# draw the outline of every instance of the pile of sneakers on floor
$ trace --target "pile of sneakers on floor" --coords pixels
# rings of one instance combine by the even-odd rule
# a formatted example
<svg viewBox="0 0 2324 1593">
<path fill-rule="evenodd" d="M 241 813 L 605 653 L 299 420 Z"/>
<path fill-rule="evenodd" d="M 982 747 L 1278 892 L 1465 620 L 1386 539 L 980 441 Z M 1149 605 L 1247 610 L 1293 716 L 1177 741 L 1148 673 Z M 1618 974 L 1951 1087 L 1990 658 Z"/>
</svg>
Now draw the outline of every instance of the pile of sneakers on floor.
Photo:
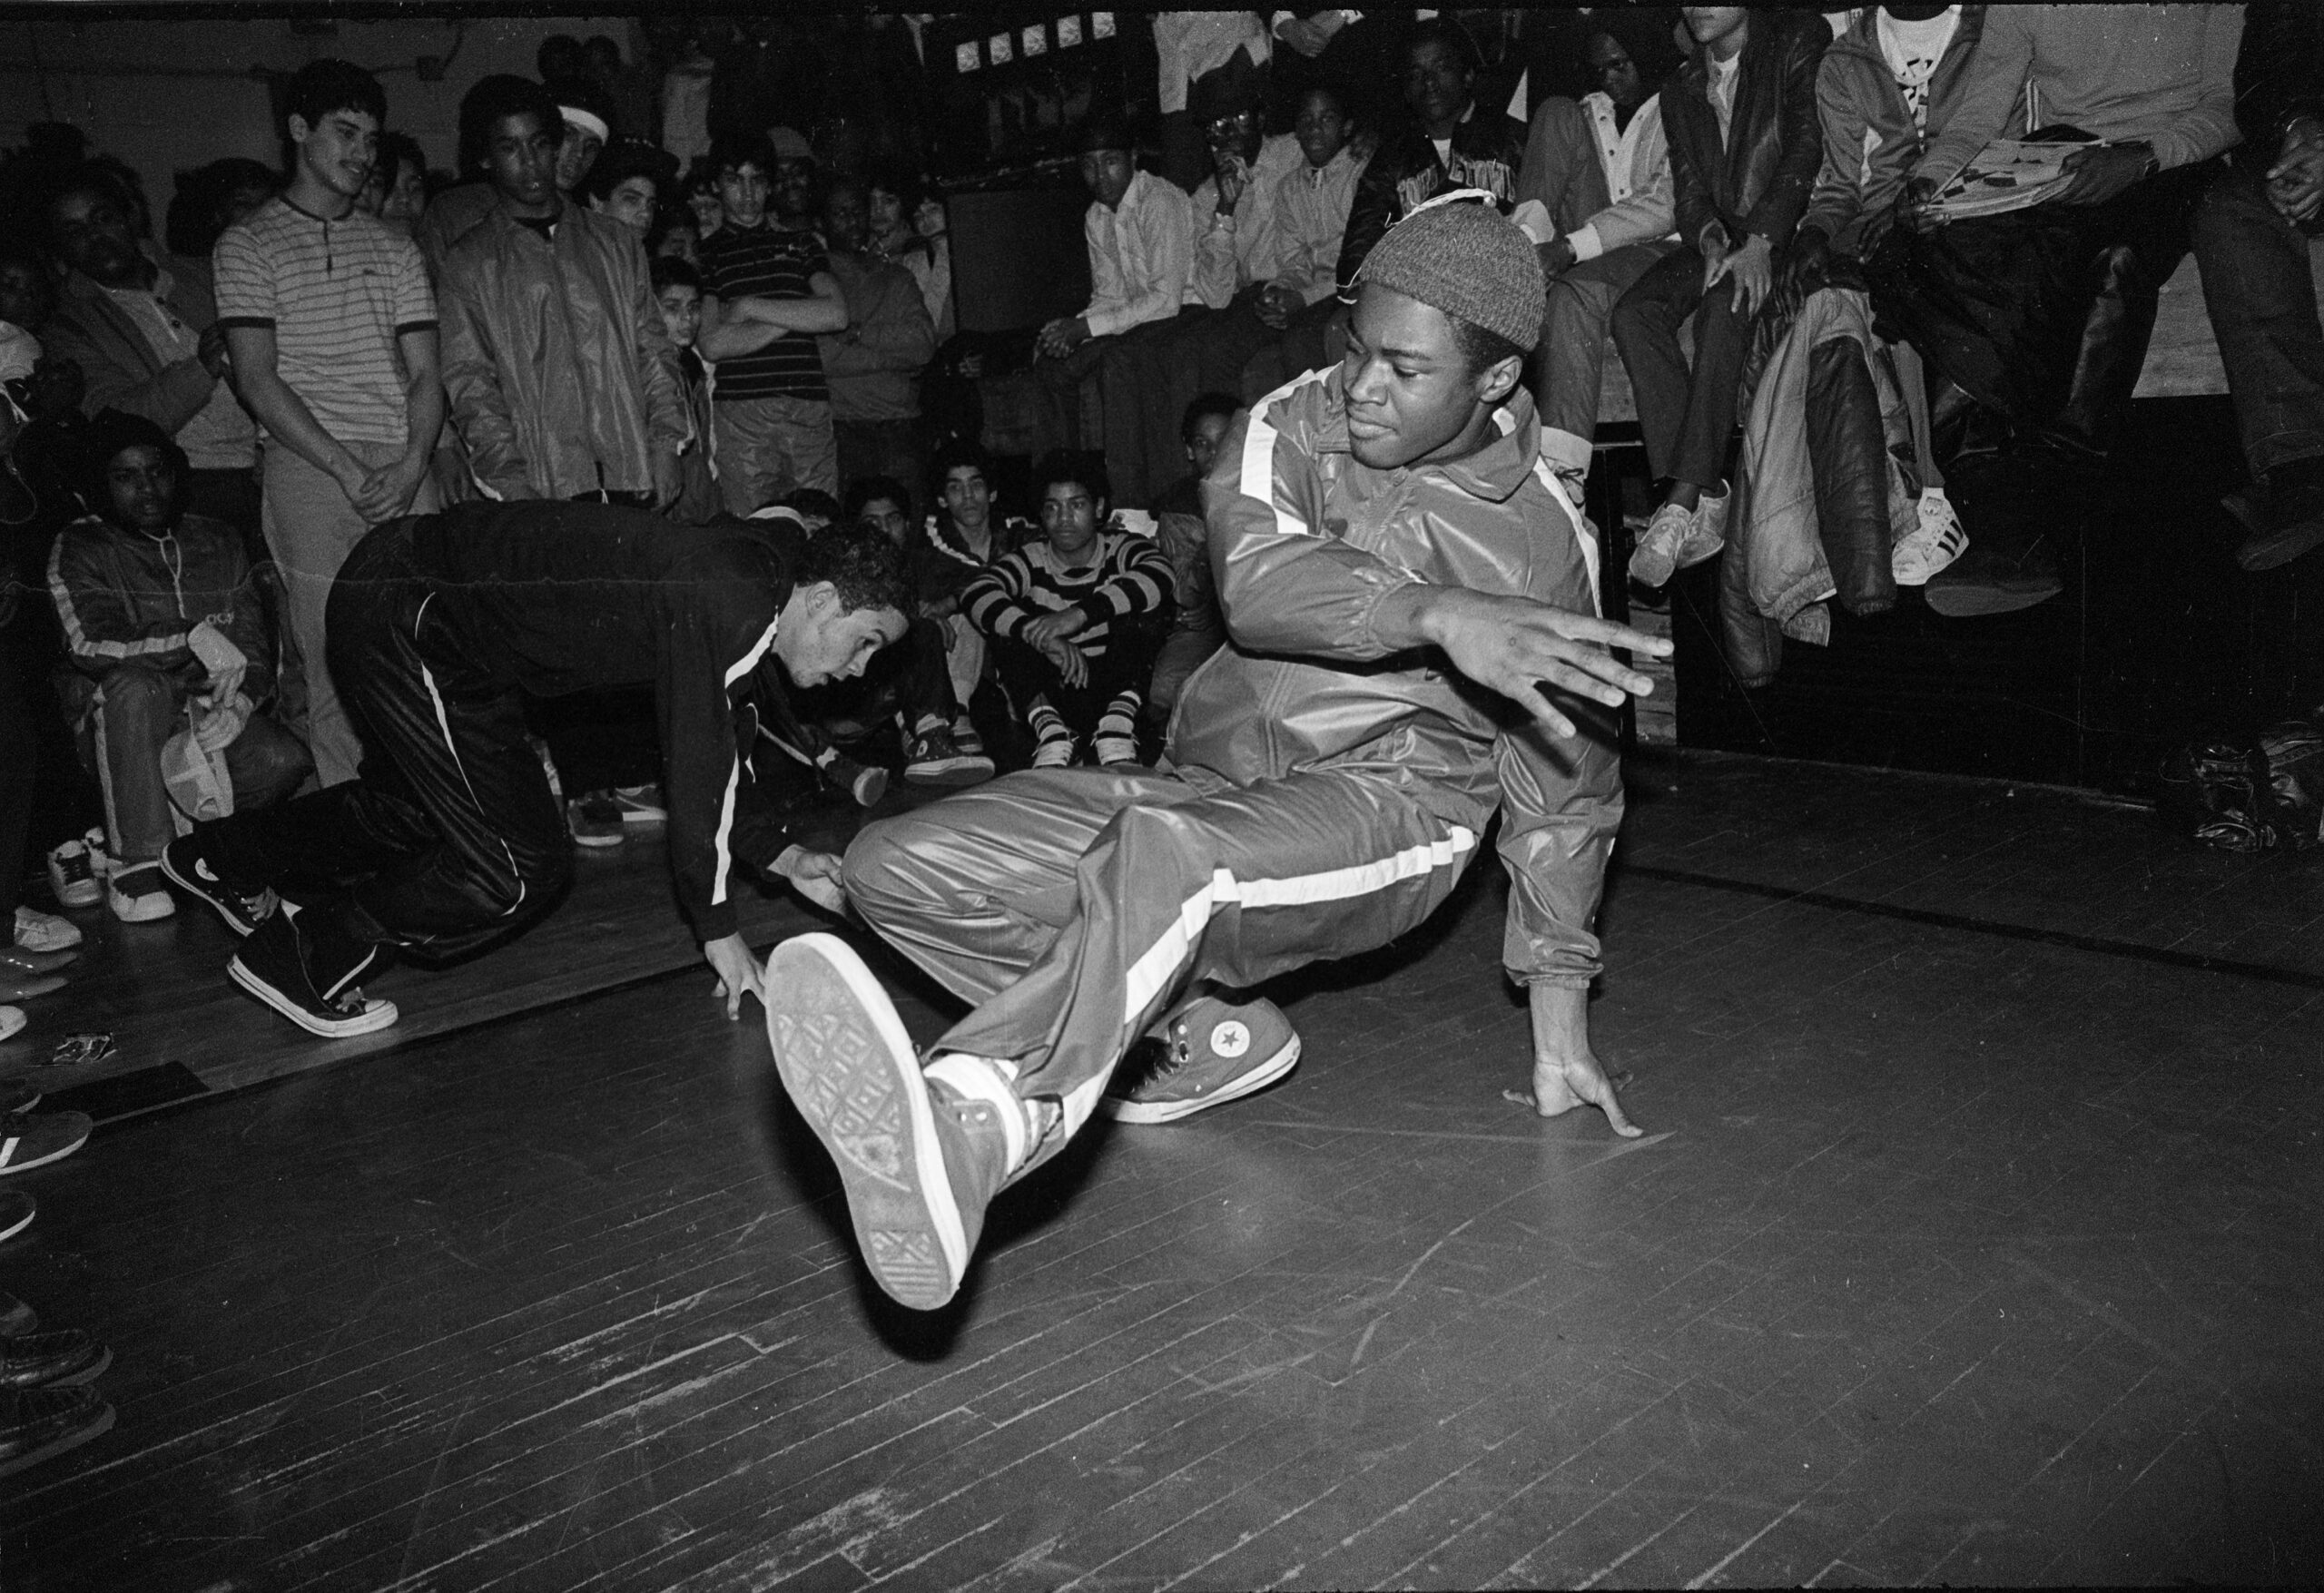
<svg viewBox="0 0 2324 1593">
<path fill-rule="evenodd" d="M 87 1385 L 109 1366 L 112 1353 L 81 1329 L 41 1332 L 33 1310 L 7 1294 L 0 1293 L 0 1476 L 6 1476 L 94 1438 L 113 1426 L 114 1410 Z M 36 1112 L 42 1096 L 31 1084 L 4 1076 L 32 1060 L 9 1055 L 22 1047 L 0 1047 L 0 1179 L 53 1164 L 78 1150 L 89 1136 L 93 1122 L 82 1112 Z M 45 993 L 64 982 L 55 970 L 74 959 L 82 933 L 67 921 L 19 907 L 12 946 L 0 955 L 0 994 L 13 988 Z M 38 1207 L 31 1194 L 0 1187 L 0 1242 L 9 1241 L 31 1225 Z M 22 1031 L 25 1016 L 14 1005 L 0 1005 L 0 1041 Z"/>
<path fill-rule="evenodd" d="M 157 859 L 128 863 L 110 857 L 104 831 L 92 827 L 81 840 L 65 841 L 48 853 L 47 870 L 50 886 L 58 904 L 68 909 L 90 908 L 103 901 L 121 922 L 133 923 L 156 922 L 174 916 L 176 906 L 164 883 Z"/>
</svg>

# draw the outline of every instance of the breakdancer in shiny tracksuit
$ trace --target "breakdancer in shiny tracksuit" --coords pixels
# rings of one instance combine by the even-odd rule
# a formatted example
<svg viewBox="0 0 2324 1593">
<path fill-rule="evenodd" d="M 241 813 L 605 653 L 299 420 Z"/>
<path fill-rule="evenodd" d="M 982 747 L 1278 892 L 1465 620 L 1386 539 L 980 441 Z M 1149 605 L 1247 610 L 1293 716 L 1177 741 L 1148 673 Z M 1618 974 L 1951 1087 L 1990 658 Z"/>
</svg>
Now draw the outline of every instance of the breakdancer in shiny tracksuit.
<svg viewBox="0 0 2324 1593">
<path fill-rule="evenodd" d="M 740 523 L 686 528 L 637 509 L 563 501 L 481 502 L 378 526 L 354 548 L 334 582 L 328 607 L 330 661 L 365 741 L 360 777 L 264 811 L 202 824 L 164 850 L 162 870 L 245 938 L 227 971 L 239 986 L 314 1035 L 339 1038 L 393 1024 L 395 1004 L 363 997 L 358 980 L 399 948 L 443 959 L 519 931 L 554 906 L 570 873 L 570 841 L 540 759 L 525 736 L 524 696 L 650 684 L 655 691 L 676 894 L 734 1017 L 760 972 L 737 928 L 732 892 L 738 867 L 787 873 L 797 858 L 781 811 L 757 792 L 748 757 L 763 716 L 776 730 L 790 728 L 787 689 L 858 674 L 877 650 L 903 634 L 909 594 L 899 553 L 875 531 L 835 527 L 809 541 Z M 279 901 L 275 887 L 301 880 L 337 888 L 300 907 Z"/>
<path fill-rule="evenodd" d="M 1376 948 L 1419 925 L 1449 894 L 1497 809 L 1511 889 L 1503 960 L 1532 1001 L 1537 1111 L 1598 1105 L 1620 1134 L 1635 1135 L 1588 1044 L 1585 989 L 1600 964 L 1591 925 L 1622 805 L 1617 753 L 1603 716 L 1583 707 L 1651 689 L 1603 648 L 1667 654 L 1668 644 L 1593 617 L 1595 544 L 1538 457 L 1538 423 L 1517 376 L 1541 321 L 1543 284 L 1531 243 L 1488 207 L 1457 202 L 1418 211 L 1389 233 L 1364 265 L 1347 360 L 1277 390 L 1243 417 L 1204 486 L 1211 557 L 1232 641 L 1189 680 L 1172 721 L 1166 769 L 1029 771 L 864 830 L 845 857 L 803 866 L 802 880 L 838 872 L 849 900 L 881 934 L 976 1007 L 920 1061 L 875 978 L 842 940 L 809 934 L 777 947 L 763 980 L 773 1047 L 785 1087 L 837 1164 L 867 1264 L 889 1295 L 925 1310 L 957 1290 L 992 1196 L 1054 1155 L 1091 1116 L 1126 1051 L 1158 1016 L 1170 1034 L 1190 1015 L 1204 1035 L 1159 1081 L 1111 1097 L 1152 1119 L 1228 1099 L 1287 1069 L 1297 1052 L 1279 1013 L 1188 991 L 1198 980 L 1242 988 L 1305 963 Z"/>
</svg>

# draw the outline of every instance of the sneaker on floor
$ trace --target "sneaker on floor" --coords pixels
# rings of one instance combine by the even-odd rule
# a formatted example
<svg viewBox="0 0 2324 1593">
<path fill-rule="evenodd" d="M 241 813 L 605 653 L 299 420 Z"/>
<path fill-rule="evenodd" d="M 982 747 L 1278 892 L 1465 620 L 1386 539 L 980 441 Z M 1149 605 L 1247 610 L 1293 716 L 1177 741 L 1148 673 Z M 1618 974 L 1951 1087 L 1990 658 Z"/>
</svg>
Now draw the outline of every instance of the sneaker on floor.
<svg viewBox="0 0 2324 1593">
<path fill-rule="evenodd" d="M 85 1330 L 66 1329 L 43 1332 L 27 1332 L 0 1340 L 0 1388 L 70 1387 L 92 1381 L 112 1363 L 110 1348 L 96 1342 Z"/>
<path fill-rule="evenodd" d="M 973 757 L 986 757 L 988 753 L 981 738 L 966 713 L 957 714 L 950 728 L 952 740 L 957 750 L 963 754 Z"/>
<path fill-rule="evenodd" d="M 1138 748 L 1135 735 L 1100 733 L 1092 738 L 1091 751 L 1094 761 L 1101 767 L 1113 768 L 1139 766 Z"/>
<path fill-rule="evenodd" d="M 222 879 L 205 852 L 200 831 L 174 839 L 163 851 L 159 866 L 169 880 L 213 909 L 232 933 L 245 938 L 274 913 L 281 902 L 274 890 L 266 886 L 251 894 Z"/>
<path fill-rule="evenodd" d="M 4 1241 L 24 1231 L 34 1219 L 38 1206 L 34 1197 L 27 1194 L 11 1191 L 0 1194 L 0 1241 Z M 30 1332 L 34 1324 L 30 1308 L 6 1295 L 0 1295 L 0 1337 L 9 1336 L 17 1332 Z M 27 1318 L 21 1328 L 12 1328 L 9 1323 L 11 1305 Z"/>
<path fill-rule="evenodd" d="M 1074 762 L 1077 750 L 1074 735 L 1060 725 L 1054 732 L 1038 735 L 1029 766 L 1035 769 L 1053 769 L 1068 767 Z"/>
<path fill-rule="evenodd" d="M 104 899 L 101 876 L 102 849 L 93 851 L 86 838 L 79 841 L 67 841 L 51 851 L 47 858 L 47 873 L 52 891 L 59 904 L 69 909 L 94 907 Z M 102 840 L 98 831 L 91 831 L 89 834 Z"/>
<path fill-rule="evenodd" d="M 175 900 L 170 896 L 158 861 L 148 861 L 127 867 L 115 867 L 106 881 L 106 900 L 113 915 L 124 923 L 144 923 L 163 920 L 175 916 Z"/>
<path fill-rule="evenodd" d="M 1976 617 L 2014 612 L 2049 600 L 2063 591 L 2063 582 L 2045 538 L 2038 536 L 2020 552 L 2006 551 L 1988 539 L 1980 541 L 1925 585 L 1926 601 L 1935 613 L 1952 617 Z"/>
<path fill-rule="evenodd" d="M 574 842 L 586 848 L 607 848 L 622 844 L 626 835 L 622 813 L 612 791 L 587 792 L 566 804 L 569 826 Z"/>
<path fill-rule="evenodd" d="M 376 947 L 362 947 L 357 955 L 337 959 L 350 965 L 340 968 L 310 968 L 317 949 L 297 923 L 300 911 L 287 903 L 248 937 L 227 968 L 234 983 L 309 1032 L 329 1039 L 374 1032 L 395 1023 L 399 1014 L 393 1001 L 367 999 L 355 981 L 378 960 Z"/>
<path fill-rule="evenodd" d="M 1205 995 L 1185 1005 L 1136 1043 L 1118 1067 L 1101 1104 L 1108 1116 L 1126 1123 L 1149 1125 L 1171 1122 L 1262 1089 L 1292 1071 L 1301 1055 L 1301 1039 L 1284 1012 L 1265 998 L 1239 1005 Z"/>
<path fill-rule="evenodd" d="M 34 1389 L 0 1391 L 0 1476 L 8 1475 L 61 1454 L 109 1431 L 114 1422 L 115 1409 L 85 1386 L 62 1389 Z"/>
<path fill-rule="evenodd" d="M 70 949 L 81 946 L 84 939 L 83 931 L 69 920 L 56 915 L 42 912 L 25 905 L 20 905 L 15 909 L 14 941 L 16 948 L 31 951 L 52 952 Z"/>
<path fill-rule="evenodd" d="M 15 1112 L 0 1116 L 0 1175 L 18 1173 L 52 1163 L 73 1154 L 86 1141 L 92 1127 L 92 1120 L 84 1114 L 74 1112 L 39 1113 Z"/>
<path fill-rule="evenodd" d="M 1934 487 L 1923 490 L 1917 504 L 1918 520 L 1917 527 L 1892 547 L 1892 576 L 1897 586 L 1921 586 L 1955 563 L 1971 544 L 1957 512 L 1941 488 Z"/>
<path fill-rule="evenodd" d="M 42 951 L 30 949 L 19 945 L 0 949 L 0 979 L 43 976 L 55 972 L 78 960 L 79 953 L 74 950 Z"/>
<path fill-rule="evenodd" d="M 665 823 L 668 818 L 660 785 L 655 782 L 638 785 L 614 788 L 613 795 L 623 823 L 634 825 Z"/>
<path fill-rule="evenodd" d="M 852 949 L 833 936 L 812 932 L 781 943 L 768 960 L 765 985 L 769 1039 L 784 1089 L 836 1164 L 863 1259 L 882 1291 L 908 1308 L 933 1311 L 954 1297 L 980 1235 L 986 1206 L 1013 1167 L 1023 1163 L 1034 1136 L 1024 1108 L 987 1062 L 946 1057 L 923 1074 L 907 1033 L 879 981 Z"/>
<path fill-rule="evenodd" d="M 951 729 L 937 723 L 913 735 L 910 740 L 903 775 L 907 782 L 917 785 L 956 788 L 980 783 L 991 778 L 996 771 L 991 759 L 980 752 L 972 754 L 961 750 Z"/>
</svg>

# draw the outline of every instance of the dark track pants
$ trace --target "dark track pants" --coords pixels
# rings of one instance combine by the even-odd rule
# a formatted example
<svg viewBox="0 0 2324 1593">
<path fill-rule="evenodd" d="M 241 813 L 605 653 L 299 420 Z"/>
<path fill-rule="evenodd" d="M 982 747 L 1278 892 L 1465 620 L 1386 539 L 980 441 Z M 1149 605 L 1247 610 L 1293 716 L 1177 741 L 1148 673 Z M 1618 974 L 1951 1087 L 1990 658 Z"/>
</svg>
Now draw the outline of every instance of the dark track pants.
<svg viewBox="0 0 2324 1593">
<path fill-rule="evenodd" d="M 323 880 L 346 889 L 338 914 L 349 935 L 450 957 L 476 949 L 534 922 L 552 907 L 570 877 L 570 842 L 539 758 L 527 740 L 522 694 L 468 664 L 451 640 L 428 624 L 428 585 L 410 563 L 409 530 L 393 523 L 369 535 L 350 556 L 333 587 L 327 615 L 330 668 L 364 741 L 360 778 L 246 818 L 239 813 L 202 831 L 231 880 L 248 885 Z"/>
<path fill-rule="evenodd" d="M 1087 1121 L 1125 1049 L 1198 978 L 1242 988 L 1308 963 L 1371 950 L 1419 926 L 1444 900 L 1476 851 L 1479 836 L 1422 808 L 1410 787 L 1378 773 L 1327 768 L 1209 796 L 1177 776 L 1151 770 L 1071 770 L 1023 772 L 863 829 L 845 856 L 850 900 L 884 938 L 975 1008 L 929 1054 L 959 1053 L 1014 1063 L 1019 1097 L 1062 1097 L 1065 1132 L 1051 1136 L 1027 1165 L 1039 1165 Z"/>
</svg>

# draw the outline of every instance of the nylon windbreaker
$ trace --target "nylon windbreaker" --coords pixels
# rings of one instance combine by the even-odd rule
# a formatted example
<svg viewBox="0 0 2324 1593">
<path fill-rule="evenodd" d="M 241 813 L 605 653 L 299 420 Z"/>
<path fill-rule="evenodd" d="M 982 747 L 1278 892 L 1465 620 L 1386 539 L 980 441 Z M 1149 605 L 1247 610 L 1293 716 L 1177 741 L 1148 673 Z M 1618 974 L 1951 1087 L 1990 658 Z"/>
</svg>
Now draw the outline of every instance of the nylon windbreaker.
<svg viewBox="0 0 2324 1593">
<path fill-rule="evenodd" d="M 191 632 L 206 619 L 243 654 L 248 663 L 242 689 L 253 703 L 264 703 L 273 690 L 274 651 L 261 593 L 237 532 L 220 522 L 188 513 L 160 536 L 122 527 L 94 515 L 69 524 L 53 545 L 46 575 L 72 665 L 82 674 L 99 680 L 123 664 L 138 664 L 181 678 L 190 688 L 208 676 L 191 648 Z"/>
<path fill-rule="evenodd" d="M 1495 417 L 1501 434 L 1475 455 L 1445 464 L 1379 471 L 1358 463 L 1349 450 L 1343 375 L 1336 367 L 1281 388 L 1240 417 L 1203 487 L 1209 556 L 1231 642 L 1190 678 L 1171 722 L 1167 759 L 1180 775 L 1206 789 L 1241 788 L 1319 768 L 1360 769 L 1406 787 L 1429 811 L 1480 835 L 1497 809 L 1504 818 L 1499 847 L 1512 882 L 1503 962 L 1519 981 L 1581 985 L 1598 971 L 1594 916 L 1604 868 L 1623 811 L 1615 735 L 1606 711 L 1561 696 L 1560 707 L 1585 728 L 1575 741 L 1558 742 L 1498 694 L 1465 681 L 1435 649 L 1393 651 L 1374 629 L 1381 601 L 1413 581 L 1522 596 L 1576 612 L 1596 612 L 1597 541 L 1539 459 L 1539 425 L 1529 396 L 1517 389 Z"/>
</svg>

